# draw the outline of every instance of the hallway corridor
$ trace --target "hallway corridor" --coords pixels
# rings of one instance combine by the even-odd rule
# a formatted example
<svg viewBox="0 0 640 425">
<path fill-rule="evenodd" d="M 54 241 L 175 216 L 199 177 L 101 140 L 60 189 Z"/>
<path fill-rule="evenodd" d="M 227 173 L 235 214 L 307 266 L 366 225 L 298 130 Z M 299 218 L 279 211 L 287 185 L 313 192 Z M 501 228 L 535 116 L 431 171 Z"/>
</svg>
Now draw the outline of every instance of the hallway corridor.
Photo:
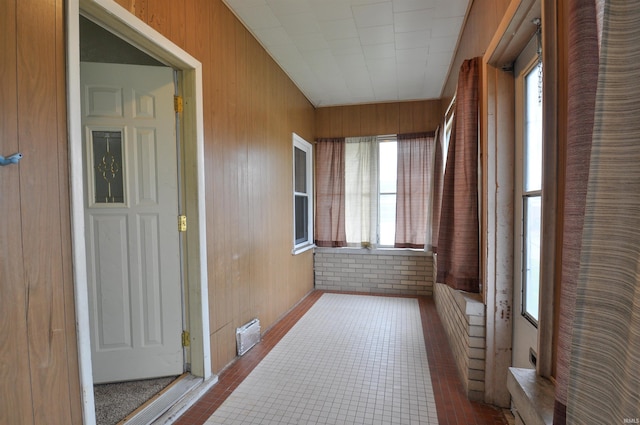
<svg viewBox="0 0 640 425">
<path fill-rule="evenodd" d="M 445 334 L 431 298 L 411 298 L 334 294 L 315 290 L 264 335 L 263 341 L 220 374 L 218 383 L 175 423 L 184 425 L 209 424 L 339 423 L 372 424 L 394 423 L 451 425 L 456 424 L 507 424 L 502 411 L 479 403 L 469 402 L 465 397 Z M 342 337 L 336 335 L 341 328 L 367 346 L 367 351 L 346 349 Z M 323 328 L 313 328 L 319 322 L 327 323 L 334 329 L 320 337 Z M 376 365 L 377 372 L 365 373 L 364 364 L 368 360 Z M 335 373 L 336 365 L 351 365 L 342 373 Z M 273 349 L 273 352 L 253 375 L 248 376 Z M 273 379 L 287 379 L 284 387 L 275 384 Z M 311 338 L 314 334 L 319 337 L 313 340 L 299 333 L 304 330 Z M 392 387 L 383 388 L 389 381 L 394 383 Z M 312 385 L 317 391 L 305 391 Z M 363 402 L 363 394 L 367 395 L 368 402 Z M 248 415 L 247 405 L 253 406 Z M 262 390 L 254 391 L 260 385 Z M 321 298 L 319 305 L 312 309 Z M 295 357 L 288 357 L 293 352 Z"/>
</svg>

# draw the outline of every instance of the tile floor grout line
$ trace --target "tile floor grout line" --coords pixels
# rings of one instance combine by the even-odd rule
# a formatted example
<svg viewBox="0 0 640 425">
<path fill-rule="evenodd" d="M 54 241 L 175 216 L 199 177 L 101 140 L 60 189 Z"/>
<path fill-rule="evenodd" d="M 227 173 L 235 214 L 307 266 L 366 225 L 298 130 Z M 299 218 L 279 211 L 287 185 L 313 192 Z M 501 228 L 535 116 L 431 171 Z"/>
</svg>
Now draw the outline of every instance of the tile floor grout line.
<svg viewBox="0 0 640 425">
<path fill-rule="evenodd" d="M 435 308 L 435 304 L 433 298 L 409 296 L 391 296 L 379 294 L 348 293 L 356 295 L 409 298 L 418 300 L 419 319 L 424 340 L 430 379 L 429 383 L 434 396 L 437 415 L 440 425 L 453 424 L 506 424 L 502 411 L 481 403 L 470 402 L 463 394 L 462 385 L 459 379 L 448 342 Z M 177 425 L 198 425 L 206 422 L 252 371 L 291 330 L 314 305 L 323 294 L 338 293 L 334 291 L 314 291 L 299 303 L 265 334 L 262 342 L 243 357 L 238 359 L 224 370 L 219 377 L 219 383 L 206 394 L 177 421 Z M 474 422 L 462 421 L 468 417 L 474 418 Z M 452 401 L 456 403 L 455 410 L 449 407 Z M 233 377 L 232 383 L 228 381 Z"/>
</svg>

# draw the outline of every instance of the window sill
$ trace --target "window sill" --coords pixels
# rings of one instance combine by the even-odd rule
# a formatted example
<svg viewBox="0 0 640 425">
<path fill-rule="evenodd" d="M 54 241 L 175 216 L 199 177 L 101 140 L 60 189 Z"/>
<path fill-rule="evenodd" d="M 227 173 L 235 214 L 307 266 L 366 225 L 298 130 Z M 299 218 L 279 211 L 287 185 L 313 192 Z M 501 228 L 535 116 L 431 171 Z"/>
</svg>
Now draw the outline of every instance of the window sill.
<svg viewBox="0 0 640 425">
<path fill-rule="evenodd" d="M 514 407 L 516 411 L 515 414 L 519 415 L 523 423 L 527 425 L 549 425 L 553 423 L 553 415 L 555 395 L 555 387 L 551 381 L 538 375 L 534 369 L 510 368 L 507 380 L 507 386 L 512 397 Z"/>
<path fill-rule="evenodd" d="M 297 255 L 305 252 L 312 249 L 316 248 L 316 245 L 311 243 L 312 244 L 308 244 L 297 247 L 294 247 L 291 252 L 293 256 L 294 255 Z"/>
<path fill-rule="evenodd" d="M 368 249 L 369 248 L 345 247 L 316 247 L 316 251 L 319 251 L 327 253 L 343 253 L 365 255 L 392 255 L 415 256 L 430 256 L 432 255 L 431 251 L 425 251 L 420 249 L 400 248 L 390 248 L 392 247 L 385 248 L 381 247 Z"/>
</svg>

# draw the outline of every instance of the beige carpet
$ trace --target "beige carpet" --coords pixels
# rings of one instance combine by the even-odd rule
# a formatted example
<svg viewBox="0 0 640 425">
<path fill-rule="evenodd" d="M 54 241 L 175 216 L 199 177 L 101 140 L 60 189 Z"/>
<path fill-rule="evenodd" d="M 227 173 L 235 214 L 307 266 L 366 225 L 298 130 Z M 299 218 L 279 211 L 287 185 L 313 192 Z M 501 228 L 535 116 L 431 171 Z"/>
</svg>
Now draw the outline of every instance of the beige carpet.
<svg viewBox="0 0 640 425">
<path fill-rule="evenodd" d="M 176 376 L 167 377 L 148 380 L 106 384 L 94 385 L 94 391 L 96 414 L 96 421 L 97 425 L 115 425 L 155 395 L 165 388 L 178 377 Z"/>
</svg>

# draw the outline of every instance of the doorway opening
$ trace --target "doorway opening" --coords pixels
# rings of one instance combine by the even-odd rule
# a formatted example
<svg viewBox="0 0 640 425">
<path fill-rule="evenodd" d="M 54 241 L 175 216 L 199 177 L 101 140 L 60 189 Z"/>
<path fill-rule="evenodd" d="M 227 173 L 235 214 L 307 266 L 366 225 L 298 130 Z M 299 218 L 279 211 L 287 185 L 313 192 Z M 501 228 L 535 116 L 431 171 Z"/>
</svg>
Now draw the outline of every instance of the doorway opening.
<svg viewBox="0 0 640 425">
<path fill-rule="evenodd" d="M 93 313 L 89 285 L 91 274 L 87 267 L 87 244 L 85 208 L 89 200 L 87 178 L 82 166 L 87 157 L 83 147 L 83 135 L 87 135 L 82 123 L 82 99 L 80 64 L 82 56 L 101 55 L 101 62 L 124 62 L 122 55 L 129 57 L 128 61 L 148 61 L 147 66 L 163 66 L 176 70 L 179 76 L 177 83 L 183 98 L 183 125 L 179 133 L 181 141 L 177 150 L 181 165 L 180 208 L 189 219 L 189 231 L 181 237 L 180 243 L 190 254 L 179 267 L 185 287 L 179 291 L 184 300 L 180 308 L 181 321 L 187 332 L 180 335 L 181 344 L 187 347 L 180 355 L 179 379 L 170 379 L 170 385 L 162 389 L 155 401 L 144 403 L 141 423 L 149 423 L 149 417 L 143 417 L 152 413 L 158 416 L 169 409 L 165 415 L 188 407 L 204 391 L 217 382 L 217 377 L 211 374 L 208 320 L 207 269 L 206 264 L 203 144 L 202 83 L 201 64 L 185 52 L 111 0 L 68 0 L 67 49 L 68 114 L 70 145 L 73 252 L 80 378 L 83 407 L 83 423 L 96 424 L 92 346 L 92 327 L 90 317 Z M 95 28 L 116 38 L 110 42 L 120 43 L 116 49 L 95 45 L 88 51 L 81 43 L 88 27 Z M 171 399 L 168 405 L 159 408 L 156 400 Z"/>
</svg>

